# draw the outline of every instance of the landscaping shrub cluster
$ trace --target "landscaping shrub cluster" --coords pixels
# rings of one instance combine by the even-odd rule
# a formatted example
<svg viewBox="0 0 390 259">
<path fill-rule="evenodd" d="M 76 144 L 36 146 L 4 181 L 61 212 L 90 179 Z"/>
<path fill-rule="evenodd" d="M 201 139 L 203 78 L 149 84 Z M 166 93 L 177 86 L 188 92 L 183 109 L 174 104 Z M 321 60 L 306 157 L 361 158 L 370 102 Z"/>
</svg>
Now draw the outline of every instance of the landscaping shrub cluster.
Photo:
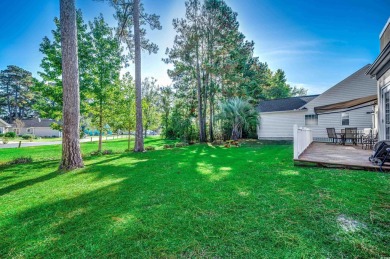
<svg viewBox="0 0 390 259">
<path fill-rule="evenodd" d="M 7 163 L 9 165 L 24 164 L 32 163 L 33 161 L 34 160 L 30 157 L 18 157 Z"/>
<path fill-rule="evenodd" d="M 36 136 L 32 134 L 25 134 L 21 136 L 23 138 L 21 139 L 29 140 L 36 139 Z"/>
<path fill-rule="evenodd" d="M 15 138 L 16 137 L 16 133 L 14 132 L 8 132 L 4 134 L 4 137 L 9 138 Z"/>
<path fill-rule="evenodd" d="M 163 149 L 168 149 L 173 148 L 176 146 L 173 144 L 165 144 L 163 147 Z"/>
</svg>

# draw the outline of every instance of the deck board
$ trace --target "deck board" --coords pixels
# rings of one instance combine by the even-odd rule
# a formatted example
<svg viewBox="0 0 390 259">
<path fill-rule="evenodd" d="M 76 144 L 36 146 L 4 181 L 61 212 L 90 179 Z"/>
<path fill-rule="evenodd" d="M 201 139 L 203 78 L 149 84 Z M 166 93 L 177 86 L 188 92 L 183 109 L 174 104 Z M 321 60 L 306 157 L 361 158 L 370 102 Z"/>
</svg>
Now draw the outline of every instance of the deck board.
<svg viewBox="0 0 390 259">
<path fill-rule="evenodd" d="M 335 168 L 344 168 L 351 169 L 364 170 L 379 171 L 379 167 L 372 164 L 368 159 L 372 152 L 371 150 L 365 150 L 360 147 L 362 146 L 345 145 L 345 146 L 337 144 L 313 142 L 299 157 L 300 158 L 294 160 L 294 164 L 301 166 L 317 166 Z M 390 171 L 390 165 L 386 165 L 381 168 L 385 171 Z"/>
</svg>

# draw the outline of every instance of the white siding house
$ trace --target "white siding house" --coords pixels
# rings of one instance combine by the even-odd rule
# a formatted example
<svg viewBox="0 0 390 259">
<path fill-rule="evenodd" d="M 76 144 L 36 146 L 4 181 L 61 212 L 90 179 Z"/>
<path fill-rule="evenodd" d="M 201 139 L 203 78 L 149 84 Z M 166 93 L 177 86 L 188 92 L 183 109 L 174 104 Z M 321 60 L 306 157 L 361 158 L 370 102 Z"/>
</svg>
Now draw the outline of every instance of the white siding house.
<svg viewBox="0 0 390 259">
<path fill-rule="evenodd" d="M 51 126 L 52 123 L 57 123 L 55 120 L 49 119 L 31 118 L 33 119 L 28 119 L 22 120 L 23 124 L 24 124 L 23 127 L 19 128 L 17 126 L 14 122 L 13 125 L 13 131 L 18 135 L 31 134 L 40 137 L 60 137 L 62 136 L 60 131 L 52 129 Z"/>
<path fill-rule="evenodd" d="M 265 101 L 259 104 L 258 109 L 260 113 L 260 125 L 258 128 L 258 135 L 259 139 L 292 139 L 293 135 L 293 125 L 304 126 L 311 129 L 315 140 L 328 140 L 327 135 L 326 128 L 335 128 L 337 132 L 346 127 L 356 127 L 359 129 L 374 127 L 373 122 L 373 111 L 376 100 L 370 99 L 370 102 L 360 103 L 352 107 L 345 107 L 341 109 L 318 112 L 316 108 L 376 95 L 376 83 L 365 75 L 370 65 L 366 65 L 351 75 L 329 89 L 322 94 L 317 96 L 313 96 L 295 97 L 275 100 Z M 295 99 L 300 98 L 305 102 L 297 108 L 298 103 Z M 288 106 L 287 111 L 285 106 Z"/>
<path fill-rule="evenodd" d="M 13 127 L 12 126 L 6 122 L 4 120 L 0 119 L 0 134 L 8 132 L 9 129 Z"/>
<path fill-rule="evenodd" d="M 379 140 L 390 140 L 390 17 L 387 22 L 380 35 L 380 48 L 381 52 L 366 74 L 376 79 L 377 83 L 378 109 L 378 124 Z"/>
</svg>

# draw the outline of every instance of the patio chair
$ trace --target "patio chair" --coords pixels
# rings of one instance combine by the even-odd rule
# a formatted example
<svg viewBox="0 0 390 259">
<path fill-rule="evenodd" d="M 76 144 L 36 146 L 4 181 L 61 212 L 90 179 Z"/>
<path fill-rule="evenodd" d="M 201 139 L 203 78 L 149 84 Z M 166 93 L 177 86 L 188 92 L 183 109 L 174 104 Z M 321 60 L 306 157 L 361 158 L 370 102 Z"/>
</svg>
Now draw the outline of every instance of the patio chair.
<svg viewBox="0 0 390 259">
<path fill-rule="evenodd" d="M 353 145 L 356 145 L 357 143 L 358 134 L 357 133 L 357 128 L 345 128 L 345 140 L 346 140 L 350 139 L 352 141 Z"/>
<path fill-rule="evenodd" d="M 372 129 L 364 129 L 363 132 L 364 133 L 361 137 L 362 150 L 363 149 L 372 149 L 373 145 L 378 141 L 378 133 L 373 131 Z"/>
<path fill-rule="evenodd" d="M 330 139 L 332 139 L 332 143 L 338 143 L 342 142 L 342 137 L 338 134 L 336 133 L 335 128 L 326 128 L 328 137 Z"/>
</svg>

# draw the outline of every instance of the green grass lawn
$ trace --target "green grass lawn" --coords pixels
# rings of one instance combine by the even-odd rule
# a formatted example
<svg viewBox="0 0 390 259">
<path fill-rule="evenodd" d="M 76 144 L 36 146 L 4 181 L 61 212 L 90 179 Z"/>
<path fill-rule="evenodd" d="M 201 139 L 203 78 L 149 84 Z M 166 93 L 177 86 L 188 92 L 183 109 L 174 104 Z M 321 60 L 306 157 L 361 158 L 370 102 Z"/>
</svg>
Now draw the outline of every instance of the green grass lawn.
<svg viewBox="0 0 390 259">
<path fill-rule="evenodd" d="M 57 173 L 60 146 L 50 146 L 5 150 L 0 150 L 0 159 L 4 162 L 21 155 L 31 155 L 37 162 L 29 164 L 0 167 L 0 257 L 76 258 L 83 257 L 115 257 L 146 258 L 207 257 L 224 258 L 228 257 L 255 258 L 265 257 L 304 258 L 310 257 L 337 258 L 345 257 L 376 258 L 390 256 L 389 244 L 390 236 L 390 179 L 388 174 L 358 171 L 294 167 L 292 161 L 292 145 L 263 145 L 253 141 L 238 148 L 215 147 L 210 145 L 196 145 L 168 150 L 159 150 L 143 153 L 126 153 L 103 156 L 90 156 L 85 158 L 85 168 L 63 174 Z M 122 151 L 127 148 L 124 141 L 106 142 L 104 149 Z M 85 154 L 96 149 L 96 144 L 86 143 L 81 145 Z M 146 144 L 160 146 L 166 142 L 156 138 L 148 138 Z M 50 161 L 43 161 L 47 158 L 55 159 Z"/>
</svg>

